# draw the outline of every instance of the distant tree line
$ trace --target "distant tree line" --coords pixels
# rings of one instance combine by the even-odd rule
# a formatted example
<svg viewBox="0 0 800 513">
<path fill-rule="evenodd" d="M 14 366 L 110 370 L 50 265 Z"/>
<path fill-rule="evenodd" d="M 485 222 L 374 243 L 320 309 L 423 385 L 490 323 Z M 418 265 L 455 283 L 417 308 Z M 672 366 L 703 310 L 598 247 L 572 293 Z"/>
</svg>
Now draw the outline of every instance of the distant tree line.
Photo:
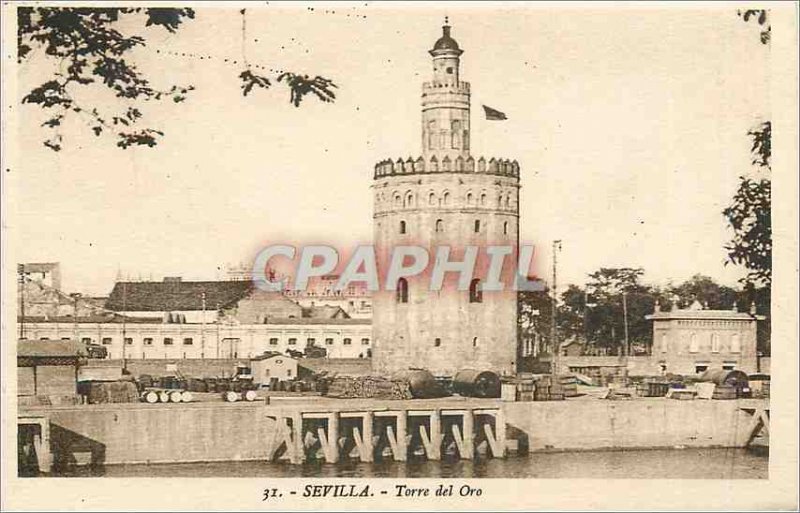
<svg viewBox="0 0 800 513">
<path fill-rule="evenodd" d="M 588 275 L 586 285 L 570 285 L 560 293 L 556 311 L 557 339 L 560 343 L 570 340 L 576 340 L 590 347 L 603 350 L 608 354 L 622 354 L 626 327 L 626 316 L 630 354 L 649 354 L 652 346 L 652 323 L 644 317 L 654 312 L 656 301 L 665 312 L 674 308 L 686 308 L 696 301 L 708 309 L 731 310 L 735 307 L 741 312 L 748 312 L 754 302 L 758 314 L 770 317 L 770 296 L 768 287 L 757 288 L 750 284 L 737 288 L 718 284 L 712 278 L 699 274 L 682 283 L 659 286 L 642 283 L 644 270 L 640 268 L 602 268 Z M 534 341 L 538 352 L 550 352 L 552 336 L 551 318 L 553 301 L 549 290 L 519 293 L 518 309 L 519 341 Z M 758 350 L 769 355 L 769 320 L 758 325 Z"/>
</svg>

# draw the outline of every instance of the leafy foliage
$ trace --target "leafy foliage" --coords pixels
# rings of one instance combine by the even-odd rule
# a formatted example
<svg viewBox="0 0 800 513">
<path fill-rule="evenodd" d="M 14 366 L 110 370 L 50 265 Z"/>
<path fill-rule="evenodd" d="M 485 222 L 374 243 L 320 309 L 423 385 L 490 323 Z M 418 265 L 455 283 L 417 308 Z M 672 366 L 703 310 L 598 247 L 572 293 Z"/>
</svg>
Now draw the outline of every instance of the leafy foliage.
<svg viewBox="0 0 800 513">
<path fill-rule="evenodd" d="M 725 247 L 728 254 L 728 263 L 744 266 L 749 272 L 743 281 L 758 285 L 771 286 L 772 252 L 771 211 L 771 181 L 768 177 L 754 178 L 740 176 L 740 182 L 731 204 L 723 210 L 723 214 L 734 232 L 733 239 Z M 752 153 L 753 157 L 752 163 L 762 172 L 769 173 L 771 157 L 771 122 L 766 122 L 748 133 L 753 139 Z"/>
<path fill-rule="evenodd" d="M 52 117 L 42 125 L 54 133 L 43 144 L 58 152 L 62 147 L 63 138 L 60 130 L 68 115 L 78 115 L 97 136 L 107 132 L 115 135 L 120 148 L 145 145 L 151 147 L 156 145 L 163 132 L 152 128 L 136 128 L 143 118 L 139 102 L 169 99 L 176 103 L 185 101 L 193 86 L 172 86 L 165 90 L 155 89 L 130 60 L 129 51 L 146 45 L 145 37 L 120 33 L 118 22 L 124 17 L 138 16 L 143 18 L 145 27 L 156 26 L 174 34 L 186 20 L 194 19 L 195 11 L 189 8 L 86 8 L 30 7 L 18 7 L 17 46 L 19 63 L 31 58 L 40 50 L 43 57 L 53 59 L 59 69 L 52 78 L 33 88 L 23 98 L 23 102 L 54 110 Z M 290 102 L 298 107 L 307 94 L 312 93 L 323 102 L 334 102 L 335 96 L 332 90 L 336 86 L 330 79 L 280 71 L 276 81 L 285 83 L 290 88 Z M 121 113 L 101 113 L 93 106 L 79 104 L 76 92 L 87 86 L 102 86 L 111 91 L 124 105 L 125 111 Z M 247 96 L 255 88 L 269 89 L 273 81 L 255 72 L 245 58 L 246 69 L 239 74 L 243 95 Z M 245 9 L 241 9 L 243 24 L 243 43 L 245 39 L 244 26 Z"/>
<path fill-rule="evenodd" d="M 737 13 L 745 22 L 749 22 L 751 19 L 755 19 L 761 28 L 760 39 L 762 44 L 769 44 L 771 37 L 771 26 L 768 20 L 768 10 L 750 9 L 751 10 L 738 11 Z"/>
<path fill-rule="evenodd" d="M 335 95 L 331 88 L 336 88 L 336 85 L 330 80 L 323 77 L 317 76 L 312 79 L 307 75 L 301 75 L 289 72 L 285 72 L 278 77 L 279 82 L 285 80 L 291 90 L 290 100 L 297 108 L 306 94 L 312 93 L 318 97 L 322 102 L 333 102 L 335 99 Z"/>
<path fill-rule="evenodd" d="M 17 34 L 19 62 L 32 57 L 36 48 L 43 50 L 44 55 L 58 61 L 61 65 L 53 78 L 34 88 L 23 98 L 22 103 L 36 104 L 46 109 L 54 109 L 54 115 L 42 125 L 55 132 L 44 144 L 55 151 L 61 150 L 63 138 L 59 130 L 67 115 L 80 115 L 97 136 L 106 131 L 116 135 L 120 147 L 125 148 L 134 145 L 154 146 L 161 132 L 150 128 L 127 131 L 118 130 L 120 124 L 127 126 L 135 124 L 142 116 L 138 108 L 129 107 L 123 114 L 106 116 L 95 108 L 85 107 L 78 103 L 73 93 L 77 88 L 95 84 L 104 86 L 124 102 L 159 100 L 166 97 L 181 102 L 193 86 L 173 86 L 165 91 L 155 89 L 133 64 L 126 59 L 126 54 L 134 48 L 146 45 L 143 37 L 122 34 L 114 26 L 123 16 L 143 14 L 147 25 L 160 26 L 171 32 L 175 31 L 185 18 L 194 18 L 193 9 L 149 8 L 87 8 L 19 7 Z"/>
</svg>

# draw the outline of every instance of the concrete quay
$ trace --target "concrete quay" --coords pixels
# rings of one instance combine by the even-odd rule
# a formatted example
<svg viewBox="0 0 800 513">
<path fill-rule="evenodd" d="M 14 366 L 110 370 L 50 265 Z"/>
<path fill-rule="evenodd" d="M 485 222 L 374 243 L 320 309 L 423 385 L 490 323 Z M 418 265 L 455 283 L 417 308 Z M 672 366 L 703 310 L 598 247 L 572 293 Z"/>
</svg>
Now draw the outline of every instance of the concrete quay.
<svg viewBox="0 0 800 513">
<path fill-rule="evenodd" d="M 473 457 L 481 440 L 494 458 L 506 456 L 507 449 L 522 452 L 702 447 L 745 447 L 759 431 L 769 431 L 769 400 L 759 399 L 718 400 L 676 400 L 661 398 L 641 398 L 619 401 L 582 398 L 548 402 L 502 402 L 498 400 L 453 398 L 399 401 L 340 399 L 305 397 L 274 398 L 269 405 L 262 401 L 247 403 L 201 402 L 185 404 L 116 404 L 36 407 L 20 407 L 19 424 L 30 418 L 46 419 L 53 465 L 164 463 L 215 461 L 277 460 L 275 443 L 288 441 L 280 431 L 297 425 L 285 420 L 299 417 L 307 447 L 317 445 L 319 455 L 331 462 L 350 455 L 366 461 L 392 453 L 393 459 L 404 460 L 403 442 L 420 444 L 429 460 L 442 456 L 442 441 L 455 442 L 460 458 Z M 327 430 L 323 441 L 319 431 L 327 424 L 308 424 L 309 420 L 327 420 L 337 418 L 345 437 L 353 438 L 356 426 L 361 443 L 340 442 L 341 451 L 337 452 Z M 283 458 L 297 463 L 315 455 L 314 449 L 301 456 L 289 438 Z M 347 426 L 348 419 L 358 419 L 359 424 Z M 375 445 L 363 444 L 374 439 Z M 392 437 L 386 436 L 390 425 Z M 399 436 L 406 427 L 406 437 Z"/>
</svg>

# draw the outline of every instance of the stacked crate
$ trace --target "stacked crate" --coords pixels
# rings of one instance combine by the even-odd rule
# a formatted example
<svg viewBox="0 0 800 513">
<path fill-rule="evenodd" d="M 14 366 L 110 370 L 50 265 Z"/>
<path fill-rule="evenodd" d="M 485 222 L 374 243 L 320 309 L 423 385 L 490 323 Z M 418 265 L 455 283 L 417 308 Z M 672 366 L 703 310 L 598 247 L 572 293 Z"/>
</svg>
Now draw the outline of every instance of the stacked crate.
<svg viewBox="0 0 800 513">
<path fill-rule="evenodd" d="M 559 379 L 560 385 L 561 383 L 563 389 L 564 397 L 576 397 L 578 394 L 578 387 L 577 389 L 578 382 L 575 376 L 569 375 L 567 376 L 561 376 Z"/>
<path fill-rule="evenodd" d="M 542 376 L 536 381 L 535 385 L 533 395 L 535 401 L 563 400 L 565 396 L 564 393 L 564 389 L 560 382 L 556 381 L 555 382 L 551 376 Z"/>
</svg>

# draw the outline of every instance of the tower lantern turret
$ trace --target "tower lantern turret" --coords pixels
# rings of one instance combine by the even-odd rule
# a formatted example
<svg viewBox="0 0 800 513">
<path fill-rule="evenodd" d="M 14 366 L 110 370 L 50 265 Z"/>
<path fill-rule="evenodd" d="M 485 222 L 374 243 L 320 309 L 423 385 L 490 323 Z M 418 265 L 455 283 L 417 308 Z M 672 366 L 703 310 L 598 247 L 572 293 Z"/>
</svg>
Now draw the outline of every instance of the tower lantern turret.
<svg viewBox="0 0 800 513">
<path fill-rule="evenodd" d="M 470 132 L 469 128 L 470 118 L 470 84 L 459 79 L 460 56 L 463 52 L 456 41 L 451 35 L 451 28 L 446 19 L 442 34 L 429 52 L 432 57 L 433 69 L 432 80 L 423 83 L 422 100 L 422 138 L 423 158 L 429 162 L 434 156 L 440 161 L 446 157 L 454 161 L 459 155 L 464 159 L 469 158 Z"/>
</svg>

